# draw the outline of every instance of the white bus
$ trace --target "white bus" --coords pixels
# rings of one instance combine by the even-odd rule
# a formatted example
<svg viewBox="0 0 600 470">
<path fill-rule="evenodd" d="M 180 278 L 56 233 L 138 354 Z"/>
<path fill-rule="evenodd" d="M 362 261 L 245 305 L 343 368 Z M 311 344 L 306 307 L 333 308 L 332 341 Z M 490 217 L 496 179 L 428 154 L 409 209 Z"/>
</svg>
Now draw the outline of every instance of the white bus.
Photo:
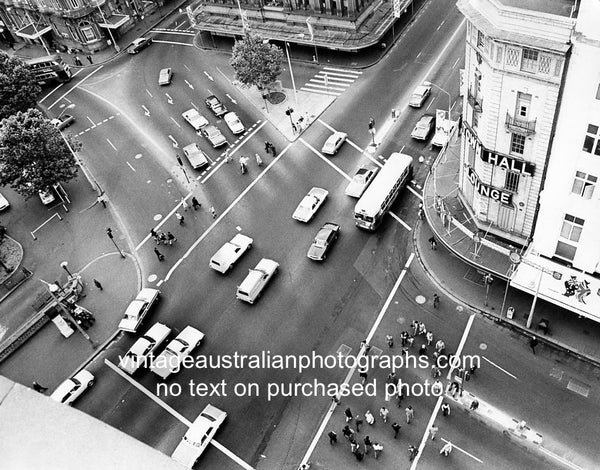
<svg viewBox="0 0 600 470">
<path fill-rule="evenodd" d="M 381 170 L 358 201 L 355 207 L 354 214 L 355 222 L 357 226 L 371 231 L 375 230 L 382 221 L 383 217 L 395 200 L 399 192 L 412 177 L 413 170 L 412 166 L 413 158 L 405 154 L 395 152 L 388 159 Z"/>
</svg>

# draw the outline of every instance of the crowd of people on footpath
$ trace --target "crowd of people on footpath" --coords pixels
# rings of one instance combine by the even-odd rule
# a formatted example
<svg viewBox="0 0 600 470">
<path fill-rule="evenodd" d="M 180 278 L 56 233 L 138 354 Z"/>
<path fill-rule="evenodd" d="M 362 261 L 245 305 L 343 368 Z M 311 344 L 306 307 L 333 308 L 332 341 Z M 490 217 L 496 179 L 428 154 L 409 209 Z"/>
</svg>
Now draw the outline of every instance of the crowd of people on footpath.
<svg viewBox="0 0 600 470">
<path fill-rule="evenodd" d="M 444 353 L 446 346 L 444 341 L 440 338 L 435 341 L 433 332 L 427 330 L 423 321 L 413 320 L 410 325 L 410 330 L 401 331 L 400 336 L 402 354 L 408 354 L 417 339 L 423 339 L 418 351 L 418 355 L 427 355 L 429 348 L 433 349 L 431 372 L 434 382 L 431 390 L 437 395 L 443 395 L 444 386 L 440 379 L 442 373 L 438 357 Z M 383 451 L 383 445 L 377 441 L 371 439 L 371 434 L 367 434 L 362 440 L 362 446 L 357 434 L 361 432 L 361 427 L 365 421 L 368 426 L 374 426 L 376 419 L 371 410 L 366 410 L 363 416 L 353 413 L 350 407 L 346 407 L 344 414 L 346 423 L 341 432 L 350 445 L 350 450 L 357 460 L 361 461 L 372 452 L 373 457 L 377 460 Z M 390 419 L 390 410 L 383 405 L 379 410 L 379 416 L 385 424 L 392 421 L 390 425 L 394 440 L 398 438 L 402 427 L 397 420 Z M 397 404 L 401 409 L 403 397 L 403 387 L 399 386 L 400 380 L 393 371 L 388 374 L 386 382 L 395 384 L 397 388 Z M 407 426 L 415 420 L 415 411 L 412 405 L 408 404 L 404 410 Z M 476 366 L 464 371 L 461 367 L 455 369 L 457 375 L 466 380 L 475 373 Z M 453 447 L 450 441 L 445 441 L 439 452 L 443 456 L 449 456 Z M 368 368 L 362 364 L 359 368 L 359 376 L 363 385 L 368 380 Z M 418 448 L 409 443 L 408 450 L 408 455 L 410 462 L 414 460 L 418 454 Z M 449 402 L 443 401 L 440 410 L 443 417 L 449 417 L 451 413 Z M 431 440 L 435 440 L 440 427 L 435 423 L 428 430 Z M 455 396 L 459 383 L 453 380 L 445 390 Z M 328 432 L 329 441 L 332 446 L 338 443 L 337 434 L 333 429 Z M 371 347 L 366 341 L 362 341 L 360 351 L 367 356 Z M 394 347 L 394 336 L 387 334 L 384 339 L 390 349 Z M 469 409 L 476 410 L 479 404 L 475 399 Z M 341 404 L 339 397 L 335 396 L 331 399 L 337 405 Z M 350 428 L 353 422 L 355 429 Z"/>
</svg>

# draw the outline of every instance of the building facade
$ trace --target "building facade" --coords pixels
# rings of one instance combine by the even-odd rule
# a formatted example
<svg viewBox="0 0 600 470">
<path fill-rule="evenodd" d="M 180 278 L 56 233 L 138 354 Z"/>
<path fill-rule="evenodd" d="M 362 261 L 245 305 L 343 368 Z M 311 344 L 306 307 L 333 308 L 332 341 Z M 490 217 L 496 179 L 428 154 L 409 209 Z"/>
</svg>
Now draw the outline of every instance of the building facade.
<svg viewBox="0 0 600 470">
<path fill-rule="evenodd" d="M 459 0 L 458 7 L 467 19 L 467 31 L 465 56 L 463 118 L 464 129 L 461 153 L 461 170 L 459 176 L 459 192 L 462 202 L 469 210 L 478 227 L 483 233 L 495 235 L 516 245 L 526 245 L 532 236 L 538 208 L 539 193 L 543 182 L 567 59 L 571 47 L 570 40 L 575 20 L 571 15 L 574 11 L 574 0 L 539 2 L 532 0 Z M 526 9 L 533 5 L 538 9 Z"/>
</svg>

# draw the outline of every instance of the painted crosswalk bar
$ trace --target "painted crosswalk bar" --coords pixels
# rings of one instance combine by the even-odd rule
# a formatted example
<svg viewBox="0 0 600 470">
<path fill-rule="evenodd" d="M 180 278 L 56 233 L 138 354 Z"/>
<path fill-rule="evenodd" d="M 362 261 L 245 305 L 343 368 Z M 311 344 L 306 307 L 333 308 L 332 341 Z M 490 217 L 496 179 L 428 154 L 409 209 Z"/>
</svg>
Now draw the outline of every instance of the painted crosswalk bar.
<svg viewBox="0 0 600 470">
<path fill-rule="evenodd" d="M 309 79 L 300 90 L 334 96 L 338 96 L 350 86 L 355 81 L 359 78 L 362 73 L 361 71 L 346 70 L 333 67 L 325 67 Z"/>
</svg>

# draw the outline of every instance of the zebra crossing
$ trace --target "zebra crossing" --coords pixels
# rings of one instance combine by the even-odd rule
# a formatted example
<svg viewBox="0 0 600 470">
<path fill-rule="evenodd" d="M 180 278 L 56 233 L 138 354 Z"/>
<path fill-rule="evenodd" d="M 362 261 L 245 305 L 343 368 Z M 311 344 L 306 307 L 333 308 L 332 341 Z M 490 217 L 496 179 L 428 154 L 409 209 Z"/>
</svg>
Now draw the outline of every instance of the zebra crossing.
<svg viewBox="0 0 600 470">
<path fill-rule="evenodd" d="M 351 84 L 359 78 L 362 73 L 361 71 L 348 70 L 331 67 L 325 67 L 312 77 L 300 90 L 316 93 L 334 96 L 339 96 L 350 87 Z"/>
</svg>

